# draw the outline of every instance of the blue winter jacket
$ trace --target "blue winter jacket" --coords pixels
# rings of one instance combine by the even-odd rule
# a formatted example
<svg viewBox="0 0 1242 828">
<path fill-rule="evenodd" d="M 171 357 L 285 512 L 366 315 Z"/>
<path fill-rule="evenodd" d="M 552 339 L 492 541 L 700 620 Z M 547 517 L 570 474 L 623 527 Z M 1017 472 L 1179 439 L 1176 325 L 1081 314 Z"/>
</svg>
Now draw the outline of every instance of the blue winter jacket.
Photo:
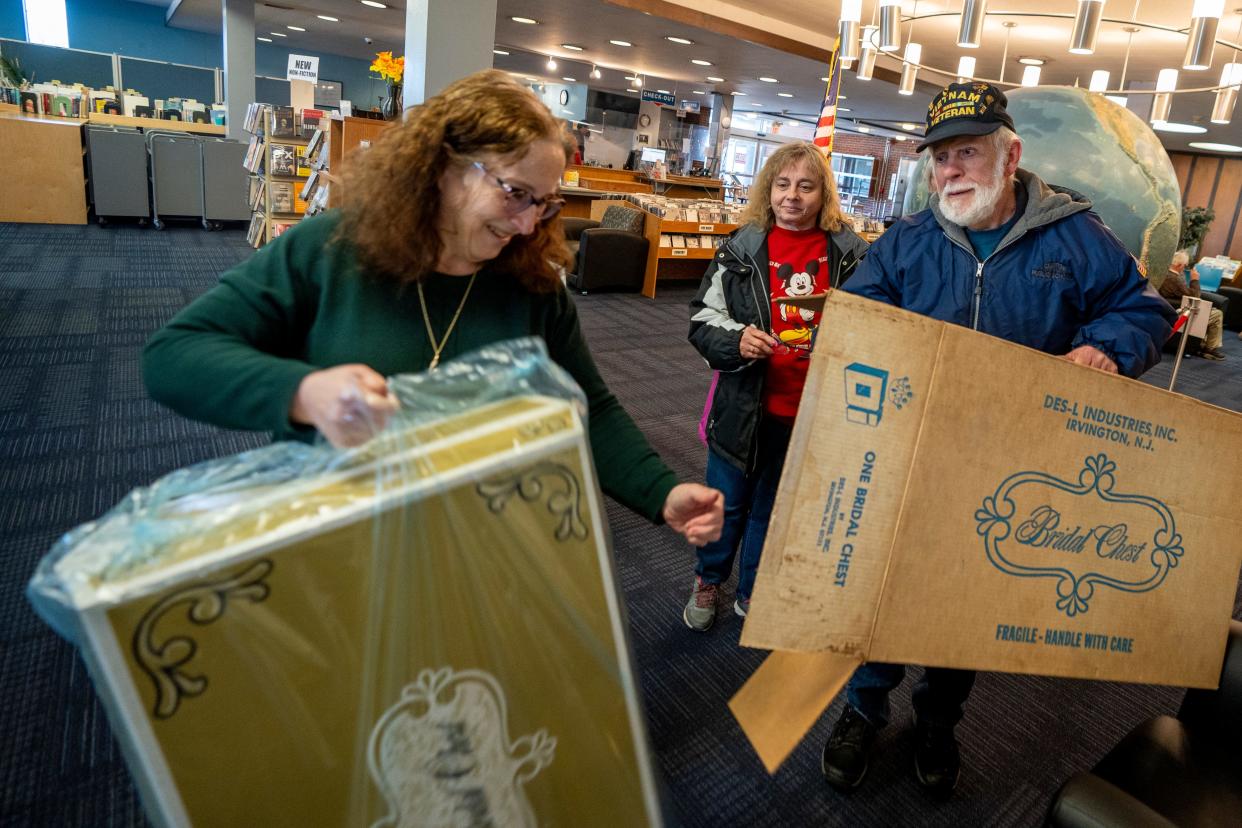
<svg viewBox="0 0 1242 828">
<path fill-rule="evenodd" d="M 962 228 L 943 219 L 934 196 L 930 208 L 901 219 L 874 243 L 843 290 L 966 327 L 1060 356 L 1085 343 L 1113 358 L 1121 374 L 1135 378 L 1160 361 L 1160 348 L 1169 336 L 1176 314 L 1141 274 L 1133 257 L 1093 211 L 1089 200 L 1072 190 L 1049 186 L 1032 173 L 1019 169 L 1016 175 L 1028 194 L 1025 212 L 985 262 L 979 262 Z"/>
</svg>

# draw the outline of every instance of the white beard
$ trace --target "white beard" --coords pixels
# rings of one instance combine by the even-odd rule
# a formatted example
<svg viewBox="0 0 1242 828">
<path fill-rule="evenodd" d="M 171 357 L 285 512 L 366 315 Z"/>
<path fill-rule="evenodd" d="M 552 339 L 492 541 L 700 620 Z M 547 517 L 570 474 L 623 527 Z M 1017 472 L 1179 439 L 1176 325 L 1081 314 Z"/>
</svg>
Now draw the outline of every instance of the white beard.
<svg viewBox="0 0 1242 828">
<path fill-rule="evenodd" d="M 1002 155 L 998 160 L 992 179 L 985 185 L 975 185 L 973 194 L 966 203 L 951 203 L 946 197 L 946 192 L 953 192 L 956 185 L 946 185 L 946 191 L 940 194 L 938 206 L 941 213 L 951 223 L 966 227 L 980 223 L 992 215 L 1004 193 L 1004 188 L 1010 184 L 1009 179 L 1004 176 L 1005 157 Z"/>
</svg>

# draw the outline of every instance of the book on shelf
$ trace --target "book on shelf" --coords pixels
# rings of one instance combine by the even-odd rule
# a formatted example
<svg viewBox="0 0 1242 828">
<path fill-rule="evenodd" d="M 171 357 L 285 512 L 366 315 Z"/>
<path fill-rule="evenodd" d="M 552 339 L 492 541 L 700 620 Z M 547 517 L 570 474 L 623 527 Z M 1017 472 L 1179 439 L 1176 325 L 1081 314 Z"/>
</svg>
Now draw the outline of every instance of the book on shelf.
<svg viewBox="0 0 1242 828">
<path fill-rule="evenodd" d="M 189 120 L 194 123 L 207 124 L 211 123 L 209 113 L 201 109 L 196 110 L 191 110 L 189 113 Z"/>
<path fill-rule="evenodd" d="M 257 135 L 252 135 L 243 164 L 244 168 L 253 173 L 258 173 L 262 170 L 264 157 L 264 143 L 261 137 Z"/>
<path fill-rule="evenodd" d="M 254 134 L 260 134 L 264 132 L 266 116 L 269 106 L 259 103 L 252 103 L 248 105 L 246 115 L 243 124 L 243 129 L 247 132 Z"/>
<path fill-rule="evenodd" d="M 311 171 L 307 180 L 300 191 L 299 197 L 304 200 L 309 198 L 312 193 L 319 182 L 319 171 Z"/>
<path fill-rule="evenodd" d="M 300 134 L 304 137 L 308 137 L 319 129 L 325 114 L 323 110 L 315 109 L 303 109 L 301 115 Z"/>
<path fill-rule="evenodd" d="M 270 208 L 273 213 L 294 213 L 294 203 L 293 182 L 270 182 Z"/>
<path fill-rule="evenodd" d="M 307 201 L 301 197 L 299 193 L 294 192 L 294 199 L 293 212 L 294 212 L 300 215 L 304 215 L 308 206 Z"/>
<path fill-rule="evenodd" d="M 252 215 L 251 221 L 247 235 L 247 241 L 253 247 L 257 248 L 263 243 L 266 230 L 266 216 L 261 212 L 257 212 Z"/>
<path fill-rule="evenodd" d="M 671 248 L 672 244 L 670 234 L 661 234 L 659 242 L 659 247 L 664 248 Z"/>
<path fill-rule="evenodd" d="M 324 130 L 318 128 L 313 130 L 309 137 L 306 147 L 306 155 L 313 160 L 316 158 L 316 154 L 321 148 L 325 134 Z"/>
<path fill-rule="evenodd" d="M 286 176 L 296 176 L 296 146 L 289 144 L 274 143 L 270 145 L 271 158 L 269 171 L 271 175 Z"/>
<path fill-rule="evenodd" d="M 223 104 L 212 104 L 210 111 L 211 123 L 215 125 L 224 126 L 227 122 L 227 107 Z"/>
<path fill-rule="evenodd" d="M 277 238 L 295 224 L 295 222 L 281 221 L 275 221 L 272 223 L 271 232 L 272 238 Z"/>
<path fill-rule="evenodd" d="M 122 95 L 122 106 L 124 115 L 131 117 L 139 117 L 134 114 L 138 106 L 149 108 L 150 104 L 149 99 L 145 96 L 129 94 Z"/>
<path fill-rule="evenodd" d="M 308 176 L 311 172 L 306 153 L 306 148 L 300 145 L 296 147 L 296 174 L 299 176 Z"/>
<path fill-rule="evenodd" d="M 134 113 L 133 117 L 144 118 L 154 118 L 154 109 L 149 106 L 136 106 L 134 109 Z"/>
<path fill-rule="evenodd" d="M 283 137 L 290 138 L 296 136 L 293 106 L 274 106 L 272 112 L 272 137 Z"/>
<path fill-rule="evenodd" d="M 264 186 L 264 180 L 260 177 L 256 175 L 251 175 L 248 180 L 249 182 L 249 189 L 248 200 L 249 208 L 252 212 L 260 209 L 262 203 Z"/>
<path fill-rule="evenodd" d="M 673 234 L 670 236 L 672 248 L 686 248 L 686 236 L 679 234 Z"/>
<path fill-rule="evenodd" d="M 24 91 L 20 93 L 20 104 L 22 113 L 29 115 L 37 115 L 43 113 L 41 98 L 40 94 L 34 92 Z"/>
<path fill-rule="evenodd" d="M 689 235 L 685 237 L 685 246 L 688 248 L 700 248 L 700 238 L 696 235 Z"/>
</svg>

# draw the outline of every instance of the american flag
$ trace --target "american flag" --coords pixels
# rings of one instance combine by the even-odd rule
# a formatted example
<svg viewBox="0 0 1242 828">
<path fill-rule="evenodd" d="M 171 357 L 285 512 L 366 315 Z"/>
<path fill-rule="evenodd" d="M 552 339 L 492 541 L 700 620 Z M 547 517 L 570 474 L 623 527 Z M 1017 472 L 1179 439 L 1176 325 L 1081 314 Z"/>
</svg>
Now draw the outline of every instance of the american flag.
<svg viewBox="0 0 1242 828">
<path fill-rule="evenodd" d="M 839 60 L 840 38 L 838 37 L 834 46 L 827 86 L 826 94 L 817 124 L 813 142 L 820 150 L 826 158 L 831 157 L 841 76 L 841 65 Z"/>
</svg>

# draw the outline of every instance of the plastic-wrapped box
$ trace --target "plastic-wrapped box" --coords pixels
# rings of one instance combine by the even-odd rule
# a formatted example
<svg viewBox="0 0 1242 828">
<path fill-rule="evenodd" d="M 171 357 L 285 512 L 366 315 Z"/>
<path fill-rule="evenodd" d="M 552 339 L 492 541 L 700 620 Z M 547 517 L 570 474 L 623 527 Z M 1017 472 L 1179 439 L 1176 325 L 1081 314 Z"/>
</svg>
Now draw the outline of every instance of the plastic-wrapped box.
<svg viewBox="0 0 1242 828">
<path fill-rule="evenodd" d="M 282 443 L 182 470 L 134 493 L 101 519 L 69 533 L 40 565 L 28 592 L 39 613 L 80 647 L 154 822 L 169 825 L 578 825 L 599 819 L 619 826 L 659 822 L 642 719 L 614 582 L 606 524 L 584 429 L 582 393 L 531 339 L 447 364 L 437 372 L 392 380 L 404 412 L 379 437 L 355 451 Z"/>
</svg>

